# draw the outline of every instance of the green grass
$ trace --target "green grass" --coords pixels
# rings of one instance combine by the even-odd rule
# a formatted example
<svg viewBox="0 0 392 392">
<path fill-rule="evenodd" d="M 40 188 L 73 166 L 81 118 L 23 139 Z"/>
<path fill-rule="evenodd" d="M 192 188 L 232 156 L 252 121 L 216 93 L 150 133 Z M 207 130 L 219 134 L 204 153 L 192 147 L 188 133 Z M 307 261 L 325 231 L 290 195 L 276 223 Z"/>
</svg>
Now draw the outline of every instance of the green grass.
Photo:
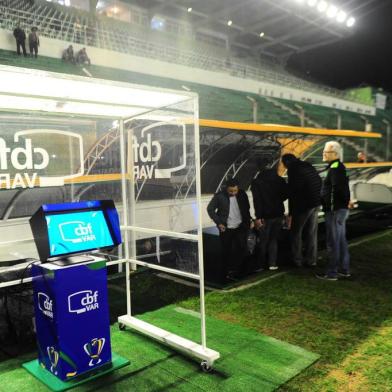
<svg viewBox="0 0 392 392">
<path fill-rule="evenodd" d="M 131 361 L 130 365 L 111 374 L 92 381 L 76 388 L 75 392 L 85 392 L 94 390 L 117 391 L 200 391 L 213 392 L 218 390 L 229 391 L 257 391 L 271 392 L 317 360 L 318 355 L 289 344 L 241 327 L 219 320 L 207 318 L 207 326 L 210 331 L 209 338 L 210 346 L 219 351 L 222 357 L 215 365 L 212 373 L 206 374 L 201 371 L 197 362 L 181 355 L 162 345 L 136 333 L 127 331 L 120 332 L 115 324 L 111 332 L 113 351 Z M 151 323 L 159 325 L 168 330 L 196 341 L 200 340 L 200 319 L 197 315 L 185 313 L 174 305 L 143 314 L 141 318 Z M 20 367 L 23 362 L 34 358 L 35 352 L 26 356 L 0 364 L 1 390 L 3 384 L 8 392 L 43 392 L 47 390 L 37 379 Z"/>
<path fill-rule="evenodd" d="M 207 345 L 224 353 L 218 375 L 226 375 L 231 365 L 227 349 L 222 348 L 219 337 L 231 342 L 230 336 L 247 329 L 302 348 L 321 355 L 318 361 L 279 388 L 280 392 L 309 391 L 392 391 L 392 230 L 372 237 L 369 241 L 359 241 L 350 248 L 353 274 L 352 279 L 335 282 L 326 282 L 315 279 L 312 270 L 290 270 L 274 279 L 266 280 L 244 290 L 223 292 L 209 292 L 206 296 L 206 306 L 207 314 L 217 320 L 217 324 L 207 324 Z M 133 390 L 137 391 L 192 390 L 252 391 L 255 385 L 251 377 L 245 377 L 242 381 L 234 384 L 218 382 L 206 385 L 204 375 L 199 372 L 194 362 L 176 354 L 158 343 L 150 353 L 148 348 L 149 340 L 137 335 L 141 343 L 136 353 L 137 367 L 130 372 L 124 370 L 111 378 L 112 386 L 101 389 L 114 391 Z M 133 296 L 136 312 L 141 313 L 152 310 L 169 303 L 174 303 L 183 308 L 198 310 L 197 289 L 145 274 L 140 274 L 132 277 Z M 31 391 L 30 385 L 23 386 L 20 370 L 14 369 L 24 360 L 35 358 L 33 354 L 0 363 L 0 391 Z M 110 281 L 111 314 L 123 314 L 125 310 L 123 284 Z M 172 323 L 173 333 L 180 326 L 183 314 L 165 318 L 158 312 L 143 313 L 140 317 L 151 318 L 158 326 Z M 128 357 L 132 350 L 123 339 L 128 335 L 118 334 L 116 330 L 113 335 L 113 344 L 119 354 Z M 262 366 L 267 363 L 266 356 L 258 356 L 250 353 L 241 360 L 251 371 L 252 365 Z M 194 329 L 188 328 L 189 337 L 194 339 L 198 332 L 198 323 L 196 319 Z M 238 337 L 238 341 L 249 347 L 253 346 L 253 339 Z M 184 379 L 173 379 L 170 369 L 177 369 Z M 143 384 L 137 373 L 150 380 L 148 384 Z M 219 320 L 224 321 L 227 329 L 219 327 Z M 192 379 L 191 385 L 186 381 Z M 264 388 L 255 390 L 262 392 Z"/>
<path fill-rule="evenodd" d="M 280 277 L 242 291 L 227 293 L 215 292 L 207 295 L 206 301 L 207 314 L 243 326 L 320 354 L 321 358 L 316 364 L 282 387 L 280 391 L 335 391 L 340 390 L 392 391 L 392 355 L 390 350 L 392 343 L 392 291 L 391 287 L 392 269 L 392 232 L 388 232 L 384 237 L 351 247 L 353 279 L 335 282 L 321 281 L 314 278 L 313 271 L 305 270 L 292 271 Z M 181 305 L 195 309 L 199 306 L 196 298 L 183 302 Z"/>
</svg>

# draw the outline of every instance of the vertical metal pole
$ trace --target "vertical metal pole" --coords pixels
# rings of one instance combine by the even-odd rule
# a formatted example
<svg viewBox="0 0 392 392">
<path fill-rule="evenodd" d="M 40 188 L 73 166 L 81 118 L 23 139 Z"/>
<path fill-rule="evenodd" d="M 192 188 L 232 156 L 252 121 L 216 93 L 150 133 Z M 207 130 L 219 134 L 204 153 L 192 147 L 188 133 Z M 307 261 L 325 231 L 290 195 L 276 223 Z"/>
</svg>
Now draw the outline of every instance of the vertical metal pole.
<svg viewBox="0 0 392 392">
<path fill-rule="evenodd" d="M 300 120 L 300 126 L 303 127 L 305 126 L 305 112 L 303 107 L 297 104 L 293 105 L 299 110 L 298 116 Z"/>
<path fill-rule="evenodd" d="M 256 100 L 253 103 L 253 122 L 256 123 L 258 122 L 258 104 Z"/>
<path fill-rule="evenodd" d="M 368 162 L 368 139 L 365 139 L 364 144 L 365 164 L 366 163 Z M 367 132 L 368 130 L 368 119 L 366 117 L 362 116 L 359 117 L 363 120 L 364 120 L 365 124 L 365 128 L 364 131 Z"/>
<path fill-rule="evenodd" d="M 199 127 L 199 107 L 198 98 L 193 98 L 194 108 L 194 132 L 195 154 L 196 198 L 198 213 L 197 217 L 198 221 L 197 223 L 198 241 L 198 256 L 200 284 L 200 304 L 201 326 L 201 337 L 203 349 L 206 349 L 206 335 L 205 312 L 205 297 L 204 274 L 203 247 L 201 212 L 202 205 L 201 202 L 201 186 L 200 163 L 200 150 Z"/>
<path fill-rule="evenodd" d="M 70 173 L 74 174 L 74 158 L 72 144 L 72 137 L 70 137 L 69 136 L 68 141 L 70 156 Z M 75 189 L 74 182 L 71 182 L 70 186 L 71 194 L 71 200 L 74 201 L 74 191 Z"/>
<path fill-rule="evenodd" d="M 135 225 L 136 223 L 135 211 L 136 207 L 135 181 L 134 169 L 134 165 L 135 159 L 134 159 L 133 136 L 134 132 L 132 127 L 128 132 L 127 143 L 128 147 L 127 156 L 128 158 L 127 165 L 130 177 L 129 187 L 129 191 L 131 203 L 130 208 L 130 225 Z M 134 260 L 136 257 L 136 234 L 132 231 L 130 235 L 131 252 L 131 256 Z M 137 269 L 137 265 L 131 262 L 132 271 Z"/>
<path fill-rule="evenodd" d="M 125 145 L 124 138 L 124 122 L 121 118 L 119 122 L 120 138 L 120 147 L 121 169 L 122 200 L 123 222 L 124 226 L 128 226 L 128 212 L 127 189 L 127 182 L 126 175 L 127 171 L 126 166 Z M 128 229 L 125 229 L 124 234 L 124 240 L 123 242 L 125 250 L 126 268 L 126 282 L 127 304 L 127 315 L 131 317 L 131 304 L 130 281 L 129 251 L 129 236 Z"/>
<path fill-rule="evenodd" d="M 257 123 L 258 119 L 258 105 L 257 101 L 253 97 L 247 96 L 246 97 L 252 104 L 253 123 Z"/>
<path fill-rule="evenodd" d="M 342 117 L 340 113 L 337 113 L 337 128 L 338 130 L 342 129 Z"/>
<path fill-rule="evenodd" d="M 390 157 L 391 141 L 391 127 L 390 122 L 384 119 L 383 118 L 383 123 L 386 124 L 386 152 L 385 157 L 386 161 L 389 161 Z"/>
</svg>

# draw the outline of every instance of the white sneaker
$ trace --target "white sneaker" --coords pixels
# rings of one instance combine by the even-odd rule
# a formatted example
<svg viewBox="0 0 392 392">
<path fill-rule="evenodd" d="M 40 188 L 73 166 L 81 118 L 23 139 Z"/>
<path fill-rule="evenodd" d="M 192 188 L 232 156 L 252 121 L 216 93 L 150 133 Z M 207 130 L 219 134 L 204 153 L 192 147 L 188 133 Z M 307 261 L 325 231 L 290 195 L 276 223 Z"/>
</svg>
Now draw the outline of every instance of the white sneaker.
<svg viewBox="0 0 392 392">
<path fill-rule="evenodd" d="M 280 267 L 276 266 L 271 266 L 270 265 L 269 270 L 276 270 Z"/>
</svg>

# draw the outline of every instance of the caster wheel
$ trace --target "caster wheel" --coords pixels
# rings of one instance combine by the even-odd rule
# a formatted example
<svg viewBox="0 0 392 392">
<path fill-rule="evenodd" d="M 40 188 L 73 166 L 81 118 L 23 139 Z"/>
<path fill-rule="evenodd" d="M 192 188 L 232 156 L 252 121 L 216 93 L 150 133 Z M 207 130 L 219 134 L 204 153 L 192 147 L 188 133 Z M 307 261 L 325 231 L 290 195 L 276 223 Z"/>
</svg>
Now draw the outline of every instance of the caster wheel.
<svg viewBox="0 0 392 392">
<path fill-rule="evenodd" d="M 206 361 L 202 361 L 200 364 L 200 366 L 203 372 L 208 373 L 210 373 L 213 369 L 211 365 Z"/>
<path fill-rule="evenodd" d="M 120 323 L 119 324 L 118 328 L 119 326 L 119 330 L 123 331 L 127 328 L 126 327 L 124 324 Z"/>
</svg>

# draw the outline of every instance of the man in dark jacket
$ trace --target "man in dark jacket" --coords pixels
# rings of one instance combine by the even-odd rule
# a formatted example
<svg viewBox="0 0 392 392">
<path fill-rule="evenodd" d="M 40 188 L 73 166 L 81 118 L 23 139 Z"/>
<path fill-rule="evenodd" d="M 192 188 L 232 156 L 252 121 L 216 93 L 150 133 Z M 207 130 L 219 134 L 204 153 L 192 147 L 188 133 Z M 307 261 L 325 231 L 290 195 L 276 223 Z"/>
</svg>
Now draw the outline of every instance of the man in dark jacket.
<svg viewBox="0 0 392 392">
<path fill-rule="evenodd" d="M 320 198 L 321 186 L 321 179 L 316 170 L 310 163 L 301 160 L 297 158 L 292 154 L 286 154 L 282 156 L 282 163 L 287 169 L 289 193 L 289 212 L 288 225 L 291 230 L 291 245 L 293 260 L 296 266 L 300 267 L 305 264 L 309 266 L 316 266 L 317 262 L 317 244 L 318 222 L 318 212 L 321 202 Z M 305 250 L 304 257 L 302 253 L 303 247 L 302 237 L 304 233 L 304 246 Z"/>
<path fill-rule="evenodd" d="M 25 44 L 26 39 L 26 35 L 24 31 L 20 26 L 21 25 L 17 24 L 17 27 L 14 29 L 13 34 L 16 40 L 17 50 L 17 54 L 20 55 L 21 55 L 20 48 L 22 48 L 23 54 L 26 58 L 27 54 Z"/>
<path fill-rule="evenodd" d="M 248 197 L 245 191 L 239 189 L 239 185 L 236 179 L 227 180 L 226 189 L 214 195 L 207 207 L 207 211 L 210 217 L 218 227 L 220 234 L 222 246 L 223 259 L 222 266 L 223 268 L 222 275 L 231 279 L 237 279 L 241 272 L 241 266 L 246 250 L 246 240 L 247 232 L 251 225 L 250 207 Z"/>
<path fill-rule="evenodd" d="M 268 259 L 269 269 L 274 270 L 278 269 L 277 262 L 277 244 L 278 236 L 282 226 L 282 222 L 284 215 L 284 206 L 283 202 L 288 198 L 288 188 L 284 179 L 277 174 L 276 169 L 265 169 L 259 173 L 258 177 L 252 182 L 251 187 L 256 218 L 255 223 L 255 227 L 259 230 L 260 236 L 260 243 L 257 268 L 262 269 Z"/>
<path fill-rule="evenodd" d="M 341 161 L 342 153 L 342 149 L 339 143 L 332 141 L 325 144 L 323 155 L 323 161 L 328 163 L 328 170 L 326 178 L 324 180 L 321 194 L 323 210 L 325 213 L 325 220 L 327 236 L 327 247 L 329 255 L 329 264 L 325 275 L 317 275 L 318 278 L 329 280 L 335 280 L 339 277 L 347 278 L 350 277 L 350 260 L 348 246 L 346 238 L 346 223 L 349 213 L 349 208 L 351 208 L 349 183 L 344 164 Z"/>
</svg>

